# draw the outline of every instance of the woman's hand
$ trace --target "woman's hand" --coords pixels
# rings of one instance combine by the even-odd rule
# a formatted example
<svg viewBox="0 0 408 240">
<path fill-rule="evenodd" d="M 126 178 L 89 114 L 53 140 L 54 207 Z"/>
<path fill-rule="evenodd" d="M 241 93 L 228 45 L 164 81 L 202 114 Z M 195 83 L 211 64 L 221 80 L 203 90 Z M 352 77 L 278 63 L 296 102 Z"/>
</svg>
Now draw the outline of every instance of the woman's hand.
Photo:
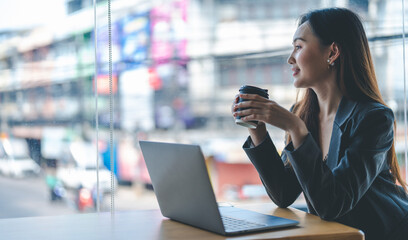
<svg viewBox="0 0 408 240">
<path fill-rule="evenodd" d="M 254 129 L 248 128 L 252 141 L 254 145 L 255 146 L 259 145 L 265 138 L 267 135 L 266 127 L 264 123 L 262 122 L 258 122 L 256 129 Z M 236 107 L 239 105 L 237 105 L 239 101 L 240 96 L 238 93 L 235 97 L 235 98 L 231 107 L 231 112 L 235 120 L 236 116 L 239 116 L 235 113 L 237 112 L 239 107 Z"/>
<path fill-rule="evenodd" d="M 234 114 L 238 108 L 236 108 L 236 105 L 239 101 L 239 94 L 235 95 L 235 97 L 233 103 L 231 107 L 231 112 L 234 117 L 235 118 Z"/>
<path fill-rule="evenodd" d="M 264 133 L 266 134 L 265 122 L 288 132 L 291 136 L 293 144 L 295 148 L 301 144 L 308 133 L 306 125 L 300 118 L 273 101 L 256 94 L 240 94 L 236 96 L 235 103 L 232 107 L 232 112 L 234 117 L 241 116 L 242 121 L 259 121 L 257 129 L 249 131 L 254 131 L 253 133 L 257 135 Z M 238 102 L 239 97 L 246 100 L 239 103 Z M 248 108 L 244 110 L 238 111 L 239 108 Z M 253 140 L 255 145 L 257 145 L 256 141 Z"/>
</svg>

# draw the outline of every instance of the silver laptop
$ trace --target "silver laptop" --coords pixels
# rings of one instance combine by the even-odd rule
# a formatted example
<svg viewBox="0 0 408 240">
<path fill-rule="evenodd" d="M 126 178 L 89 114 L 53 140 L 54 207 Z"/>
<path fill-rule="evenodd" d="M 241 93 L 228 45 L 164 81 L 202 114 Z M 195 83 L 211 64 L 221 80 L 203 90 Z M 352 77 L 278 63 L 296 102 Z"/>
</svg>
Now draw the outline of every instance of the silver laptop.
<svg viewBox="0 0 408 240">
<path fill-rule="evenodd" d="M 297 225 L 300 222 L 292 220 L 259 213 L 234 207 L 219 207 L 216 200 L 208 174 L 203 155 L 199 145 L 193 145 L 144 141 L 140 141 L 140 145 L 159 205 L 162 215 L 176 221 L 223 235 L 235 235 L 243 233 L 262 231 Z"/>
</svg>

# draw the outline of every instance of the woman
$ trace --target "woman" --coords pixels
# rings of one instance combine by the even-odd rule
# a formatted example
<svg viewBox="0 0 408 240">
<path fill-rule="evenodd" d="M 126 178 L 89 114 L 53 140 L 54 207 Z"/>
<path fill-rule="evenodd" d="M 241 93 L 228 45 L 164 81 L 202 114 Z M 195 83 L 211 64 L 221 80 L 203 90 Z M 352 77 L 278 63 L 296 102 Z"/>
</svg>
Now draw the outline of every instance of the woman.
<svg viewBox="0 0 408 240">
<path fill-rule="evenodd" d="M 304 97 L 292 107 L 291 112 L 283 108 L 273 101 L 254 94 L 238 94 L 232 107 L 234 117 L 240 116 L 243 121 L 259 121 L 257 129 L 249 129 L 250 135 L 243 147 L 248 156 L 256 168 L 271 199 L 280 207 L 286 207 L 292 204 L 303 191 L 309 211 L 326 220 L 339 222 L 362 230 L 368 240 L 377 239 L 408 239 L 408 200 L 406 184 L 400 175 L 394 147 L 394 132 L 395 126 L 393 113 L 384 103 L 377 84 L 369 47 L 363 27 L 357 15 L 349 10 L 340 8 L 332 8 L 313 11 L 302 16 L 293 38 L 293 50 L 287 61 L 292 67 L 295 87 L 306 89 Z M 266 129 L 266 123 L 282 129 L 287 133 L 287 145 L 280 157 Z M 239 97 L 248 101 L 238 103 Z M 238 111 L 239 107 L 246 110 Z"/>
</svg>

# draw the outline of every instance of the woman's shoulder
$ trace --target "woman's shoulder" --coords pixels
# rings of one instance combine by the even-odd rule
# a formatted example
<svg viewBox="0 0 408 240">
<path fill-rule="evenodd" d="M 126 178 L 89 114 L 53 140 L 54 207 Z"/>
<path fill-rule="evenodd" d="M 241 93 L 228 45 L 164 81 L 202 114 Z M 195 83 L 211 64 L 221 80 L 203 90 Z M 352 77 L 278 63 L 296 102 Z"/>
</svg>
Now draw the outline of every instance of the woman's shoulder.
<svg viewBox="0 0 408 240">
<path fill-rule="evenodd" d="M 373 101 L 358 101 L 356 105 L 356 111 L 363 113 L 365 113 L 373 111 L 379 111 L 392 112 L 391 108 L 381 103 Z"/>
<path fill-rule="evenodd" d="M 356 105 L 354 112 L 352 115 L 352 118 L 362 120 L 360 119 L 366 118 L 372 116 L 382 116 L 388 118 L 392 120 L 394 119 L 394 114 L 391 108 L 381 103 L 373 101 L 358 101 Z"/>
</svg>

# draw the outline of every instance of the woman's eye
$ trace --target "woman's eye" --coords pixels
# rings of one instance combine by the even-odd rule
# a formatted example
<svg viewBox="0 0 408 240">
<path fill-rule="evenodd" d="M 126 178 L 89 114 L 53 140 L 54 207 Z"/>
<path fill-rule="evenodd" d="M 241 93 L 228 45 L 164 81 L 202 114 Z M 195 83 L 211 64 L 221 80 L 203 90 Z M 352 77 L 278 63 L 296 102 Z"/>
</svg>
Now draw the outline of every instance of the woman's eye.
<svg viewBox="0 0 408 240">
<path fill-rule="evenodd" d="M 295 49 L 297 49 L 297 50 L 301 48 L 301 46 L 297 45 L 296 44 Z"/>
</svg>

